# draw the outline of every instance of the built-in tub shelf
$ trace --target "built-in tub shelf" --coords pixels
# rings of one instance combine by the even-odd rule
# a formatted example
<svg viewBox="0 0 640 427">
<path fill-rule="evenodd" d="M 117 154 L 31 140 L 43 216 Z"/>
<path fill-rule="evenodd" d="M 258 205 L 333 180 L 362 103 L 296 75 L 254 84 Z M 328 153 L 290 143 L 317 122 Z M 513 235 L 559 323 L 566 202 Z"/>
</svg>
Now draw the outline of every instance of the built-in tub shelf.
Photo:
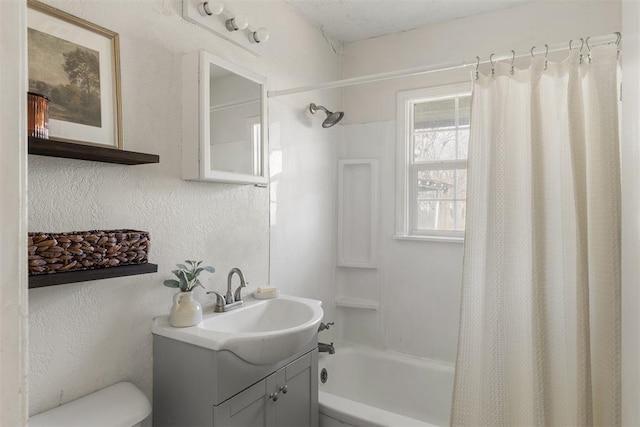
<svg viewBox="0 0 640 427">
<path fill-rule="evenodd" d="M 111 278 L 128 276 L 151 273 L 157 272 L 158 268 L 157 264 L 146 263 L 144 264 L 130 265 L 97 269 L 67 272 L 54 273 L 48 274 L 29 276 L 29 289 L 65 284 Z"/>
<path fill-rule="evenodd" d="M 126 165 L 135 165 L 142 164 L 159 163 L 159 156 L 154 154 L 143 153 L 96 146 L 62 141 L 54 139 L 44 139 L 33 137 L 28 137 L 28 153 L 37 155 L 102 162 Z"/>
<path fill-rule="evenodd" d="M 338 163 L 338 253 L 337 266 L 343 267 L 376 269 L 377 265 L 378 248 L 377 243 L 378 238 L 379 184 L 377 159 L 340 159 Z"/>
<path fill-rule="evenodd" d="M 379 302 L 371 300 L 353 298 L 345 297 L 340 297 L 335 299 L 336 306 L 340 307 L 353 308 L 364 309 L 379 310 Z"/>
</svg>

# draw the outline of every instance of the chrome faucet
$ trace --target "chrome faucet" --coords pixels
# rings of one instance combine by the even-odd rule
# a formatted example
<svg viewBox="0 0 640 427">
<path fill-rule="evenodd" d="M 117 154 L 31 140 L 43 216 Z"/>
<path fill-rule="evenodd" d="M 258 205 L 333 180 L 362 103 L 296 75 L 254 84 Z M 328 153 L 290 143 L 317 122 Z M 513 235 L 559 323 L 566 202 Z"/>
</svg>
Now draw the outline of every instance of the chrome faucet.
<svg viewBox="0 0 640 427">
<path fill-rule="evenodd" d="M 228 274 L 226 298 L 227 304 L 232 303 L 236 301 L 242 301 L 241 289 L 247 286 L 242 271 L 238 268 L 232 268 Z M 236 290 L 232 295 L 232 278 L 234 273 L 238 274 L 240 281 L 240 286 Z"/>
<path fill-rule="evenodd" d="M 224 312 L 243 306 L 242 293 L 242 288 L 246 287 L 247 282 L 245 280 L 243 274 L 239 268 L 232 268 L 228 274 L 227 289 L 226 296 L 216 291 L 206 291 L 207 294 L 216 294 L 216 303 L 214 308 L 214 312 Z M 240 285 L 232 294 L 232 277 L 234 273 L 238 274 L 240 281 Z"/>
<path fill-rule="evenodd" d="M 335 353 L 335 349 L 333 343 L 333 342 L 330 344 L 322 343 L 318 343 L 318 351 L 321 352 L 328 352 L 329 354 L 333 354 Z"/>
</svg>

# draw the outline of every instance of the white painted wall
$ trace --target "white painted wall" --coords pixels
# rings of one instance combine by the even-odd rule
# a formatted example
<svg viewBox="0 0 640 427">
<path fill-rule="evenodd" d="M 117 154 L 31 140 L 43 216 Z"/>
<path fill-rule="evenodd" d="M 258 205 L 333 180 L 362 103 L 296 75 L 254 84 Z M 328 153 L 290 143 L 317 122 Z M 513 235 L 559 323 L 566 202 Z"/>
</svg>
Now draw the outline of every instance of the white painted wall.
<svg viewBox="0 0 640 427">
<path fill-rule="evenodd" d="M 209 289 L 225 290 L 227 271 L 237 265 L 253 287 L 267 284 L 269 268 L 269 190 L 248 186 L 183 181 L 180 177 L 181 123 L 180 67 L 182 54 L 204 49 L 268 78 L 270 87 L 279 88 L 339 78 L 340 62 L 320 33 L 279 1 L 245 3 L 252 11 L 267 21 L 271 36 L 260 59 L 181 19 L 181 0 L 94 1 L 64 0 L 47 2 L 56 7 L 120 33 L 124 138 L 125 149 L 160 154 L 161 164 L 130 167 L 34 156 L 29 157 L 29 230 L 62 231 L 131 227 L 151 232 L 151 262 L 160 264 L 158 274 L 114 279 L 31 290 L 29 296 L 30 309 L 30 414 L 35 414 L 121 380 L 131 380 L 151 398 L 152 360 L 151 318 L 169 312 L 173 290 L 161 286 L 175 263 L 187 259 L 203 259 L 218 270 L 203 281 Z M 276 104 L 271 127 L 284 130 L 278 146 L 290 149 L 284 157 L 286 163 L 320 165 L 332 163 L 322 158 L 334 154 L 331 134 L 316 133 L 309 141 L 300 141 L 305 135 L 294 135 L 299 114 L 308 99 Z M 282 286 L 287 292 L 312 297 L 324 293 L 314 291 L 331 282 L 331 267 L 309 281 L 281 280 Z M 306 210 L 288 210 L 284 201 L 278 214 L 282 225 Z M 328 258 L 321 247 L 306 243 L 317 259 Z M 197 297 L 208 305 L 214 302 L 197 291 Z M 312 193 L 312 187 L 304 187 L 304 193 Z"/>
<path fill-rule="evenodd" d="M 463 251 L 463 244 L 433 242 L 394 240 L 395 136 L 396 92 L 404 90 L 470 80 L 469 69 L 349 87 L 342 90 L 345 116 L 336 150 L 338 158 L 380 158 L 381 196 L 379 247 L 380 267 L 376 270 L 336 268 L 335 281 L 336 295 L 372 299 L 381 302 L 379 311 L 348 308 L 337 308 L 338 336 L 345 340 L 453 363 L 456 350 Z M 514 49 L 519 53 L 528 52 L 531 46 L 557 43 L 581 37 L 601 35 L 620 30 L 620 1 L 582 2 L 537 2 L 372 39 L 346 44 L 344 48 L 343 78 L 347 78 L 421 66 L 465 60 L 480 55 L 484 60 L 493 52 L 504 55 Z M 529 64 L 526 59 L 520 66 Z"/>
<path fill-rule="evenodd" d="M 2 274 L 0 280 L 0 426 L 26 426 L 28 403 L 26 390 L 27 382 L 27 267 L 26 252 L 26 168 L 26 89 L 26 9 L 24 1 L 9 1 L 0 1 L 0 64 L 8 64 L 0 68 L 0 145 L 2 153 L 0 169 L 0 233 L 3 242 L 0 248 L 0 270 Z"/>
<path fill-rule="evenodd" d="M 621 29 L 621 2 L 617 0 L 596 1 L 554 1 L 534 2 L 497 11 L 468 17 L 381 37 L 345 44 L 343 75 L 347 78 L 408 68 L 467 60 L 472 60 L 478 55 L 485 61 L 492 52 L 507 59 L 512 48 L 520 54 L 527 53 L 532 46 L 538 46 L 537 52 L 544 52 L 544 44 L 560 43 L 582 37 L 608 34 Z M 395 97 L 397 91 L 417 88 L 425 85 L 436 85 L 469 80 L 470 70 L 454 71 L 349 87 L 344 89 L 345 124 L 390 120 L 395 120 Z M 487 73 L 488 67 L 484 66 L 483 70 Z M 525 57 L 524 64 L 529 62 Z"/>
<path fill-rule="evenodd" d="M 640 426 L 640 363 L 640 312 L 637 308 L 640 304 L 640 262 L 640 199 L 640 148 L 638 144 L 640 133 L 640 1 L 624 1 L 622 7 L 623 63 L 623 86 L 621 143 L 622 217 L 622 399 L 622 426 Z"/>
</svg>

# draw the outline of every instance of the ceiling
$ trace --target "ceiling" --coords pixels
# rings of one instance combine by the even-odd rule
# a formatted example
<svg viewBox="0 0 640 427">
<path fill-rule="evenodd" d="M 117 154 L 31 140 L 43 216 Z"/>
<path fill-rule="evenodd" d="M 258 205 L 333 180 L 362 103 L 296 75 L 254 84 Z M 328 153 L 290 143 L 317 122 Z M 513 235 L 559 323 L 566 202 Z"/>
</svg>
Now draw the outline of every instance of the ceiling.
<svg viewBox="0 0 640 427">
<path fill-rule="evenodd" d="M 532 0 L 285 0 L 291 7 L 315 25 L 321 28 L 328 37 L 346 43 L 364 39 L 407 30 L 438 22 L 445 21 L 504 8 Z"/>
</svg>

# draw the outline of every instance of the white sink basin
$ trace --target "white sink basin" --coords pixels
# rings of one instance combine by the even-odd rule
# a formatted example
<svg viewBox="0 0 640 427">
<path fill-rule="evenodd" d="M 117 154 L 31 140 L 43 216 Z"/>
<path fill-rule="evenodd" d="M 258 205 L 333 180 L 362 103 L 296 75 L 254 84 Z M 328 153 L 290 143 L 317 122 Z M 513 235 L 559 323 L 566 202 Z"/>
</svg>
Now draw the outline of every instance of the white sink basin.
<svg viewBox="0 0 640 427">
<path fill-rule="evenodd" d="M 215 313 L 206 311 L 203 320 L 199 325 L 186 328 L 174 328 L 169 325 L 167 316 L 155 318 L 152 330 L 154 334 L 165 336 L 217 351 L 228 350 L 250 363 L 260 365 L 276 363 L 294 354 L 313 338 L 323 315 L 320 301 L 297 297 L 283 295 L 277 298 L 268 300 L 257 300 L 250 296 L 245 297 L 245 306 L 225 313 Z"/>
</svg>

